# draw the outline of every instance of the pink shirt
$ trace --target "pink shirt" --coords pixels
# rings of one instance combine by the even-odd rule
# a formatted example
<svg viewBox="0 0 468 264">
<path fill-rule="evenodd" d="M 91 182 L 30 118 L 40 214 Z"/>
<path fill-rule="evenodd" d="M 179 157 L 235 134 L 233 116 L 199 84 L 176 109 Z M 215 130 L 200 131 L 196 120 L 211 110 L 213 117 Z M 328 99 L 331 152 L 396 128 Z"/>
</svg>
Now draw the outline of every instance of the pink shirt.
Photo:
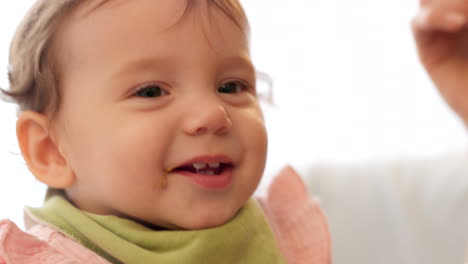
<svg viewBox="0 0 468 264">
<path fill-rule="evenodd" d="M 273 230 L 274 236 L 288 263 L 293 264 L 331 264 L 331 242 L 326 219 L 317 201 L 309 198 L 305 185 L 295 171 L 288 167 L 281 171 L 271 184 L 266 197 L 262 197 L 258 199 Z M 77 243 L 66 235 L 42 223 L 35 223 L 25 233 L 9 220 L 1 220 L 0 225 L 0 264 L 76 264 L 80 263 L 95 264 L 109 264 L 109 262 L 90 250 Z"/>
</svg>

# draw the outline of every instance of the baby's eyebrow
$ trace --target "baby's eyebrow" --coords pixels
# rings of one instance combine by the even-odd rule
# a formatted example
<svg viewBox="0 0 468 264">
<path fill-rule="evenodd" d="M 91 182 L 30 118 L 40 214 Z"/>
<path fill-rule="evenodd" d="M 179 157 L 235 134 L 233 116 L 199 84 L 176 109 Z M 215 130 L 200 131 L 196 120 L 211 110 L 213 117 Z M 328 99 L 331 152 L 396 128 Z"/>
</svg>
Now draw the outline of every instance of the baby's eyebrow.
<svg viewBox="0 0 468 264">
<path fill-rule="evenodd" d="M 127 62 L 120 68 L 119 68 L 112 74 L 112 78 L 117 78 L 124 74 L 128 74 L 134 72 L 153 70 L 158 70 L 158 69 L 166 71 L 174 66 L 175 59 L 169 57 L 165 58 L 147 58 L 139 59 Z M 255 75 L 255 69 L 251 61 L 249 56 L 234 56 L 220 59 L 219 65 L 219 69 L 225 70 L 236 69 L 241 69 Z"/>
<path fill-rule="evenodd" d="M 118 77 L 123 74 L 129 74 L 127 73 L 142 71 L 150 69 L 152 70 L 160 68 L 162 69 L 163 68 L 167 69 L 168 68 L 172 65 L 173 61 L 169 58 L 165 59 L 155 58 L 146 58 L 142 59 L 138 59 L 133 61 L 126 62 L 121 68 L 117 69 L 113 75 L 112 76 L 113 78 Z"/>
<path fill-rule="evenodd" d="M 247 70 L 252 73 L 254 74 L 255 72 L 255 68 L 249 56 L 245 55 L 246 56 L 239 56 L 229 57 L 222 60 L 221 67 L 224 68 L 228 69 L 233 68 L 241 68 Z"/>
</svg>

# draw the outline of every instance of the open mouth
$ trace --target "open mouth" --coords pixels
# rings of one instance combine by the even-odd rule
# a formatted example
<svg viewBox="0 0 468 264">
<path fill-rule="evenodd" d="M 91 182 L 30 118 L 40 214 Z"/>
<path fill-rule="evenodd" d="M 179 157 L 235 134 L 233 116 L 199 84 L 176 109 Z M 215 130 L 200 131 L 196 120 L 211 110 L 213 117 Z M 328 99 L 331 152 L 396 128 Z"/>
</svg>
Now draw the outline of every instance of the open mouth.
<svg viewBox="0 0 468 264">
<path fill-rule="evenodd" d="M 230 163 L 192 163 L 194 164 L 184 165 L 176 168 L 170 171 L 173 172 L 186 172 L 204 175 L 218 175 L 223 174 L 223 172 L 233 167 L 234 166 Z"/>
</svg>

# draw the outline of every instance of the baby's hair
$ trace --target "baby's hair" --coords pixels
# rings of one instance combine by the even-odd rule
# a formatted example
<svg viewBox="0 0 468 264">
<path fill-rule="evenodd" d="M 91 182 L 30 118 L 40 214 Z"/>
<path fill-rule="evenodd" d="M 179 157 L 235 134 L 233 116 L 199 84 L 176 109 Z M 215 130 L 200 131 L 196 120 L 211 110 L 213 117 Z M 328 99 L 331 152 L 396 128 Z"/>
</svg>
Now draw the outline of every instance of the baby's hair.
<svg viewBox="0 0 468 264">
<path fill-rule="evenodd" d="M 55 34 L 64 18 L 81 3 L 93 0 L 38 0 L 31 8 L 21 22 L 11 42 L 8 71 L 9 90 L 0 89 L 0 94 L 4 95 L 6 100 L 15 103 L 19 106 L 18 112 L 29 110 L 52 115 L 56 114 L 60 105 L 61 94 L 59 89 L 57 72 L 55 68 L 53 52 L 51 45 Z M 197 4 L 204 2 L 210 7 L 214 7 L 220 10 L 238 26 L 247 37 L 249 29 L 248 21 L 244 11 L 238 0 L 186 0 L 186 15 Z M 102 4 L 110 0 L 99 0 Z"/>
</svg>

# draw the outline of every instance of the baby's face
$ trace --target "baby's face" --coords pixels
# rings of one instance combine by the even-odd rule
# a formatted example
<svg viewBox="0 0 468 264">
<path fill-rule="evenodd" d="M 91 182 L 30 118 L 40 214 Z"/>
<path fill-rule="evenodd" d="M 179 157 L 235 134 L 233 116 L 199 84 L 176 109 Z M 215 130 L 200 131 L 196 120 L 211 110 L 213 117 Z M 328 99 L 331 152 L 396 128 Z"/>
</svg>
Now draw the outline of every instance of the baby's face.
<svg viewBox="0 0 468 264">
<path fill-rule="evenodd" d="M 96 8 L 98 1 L 89 1 L 81 6 L 68 18 L 58 34 L 53 47 L 57 54 L 63 103 L 54 124 L 57 144 L 76 177 L 73 185 L 66 190 L 73 203 L 83 210 L 95 213 L 115 215 L 167 228 L 197 229 L 216 226 L 227 222 L 251 196 L 260 181 L 265 166 L 267 138 L 261 111 L 255 94 L 255 73 L 250 59 L 246 37 L 228 17 L 213 6 L 213 17 L 209 17 L 205 6 L 197 6 L 184 17 L 180 18 L 185 9 L 186 0 L 133 0 L 129 1 L 109 1 Z"/>
</svg>

